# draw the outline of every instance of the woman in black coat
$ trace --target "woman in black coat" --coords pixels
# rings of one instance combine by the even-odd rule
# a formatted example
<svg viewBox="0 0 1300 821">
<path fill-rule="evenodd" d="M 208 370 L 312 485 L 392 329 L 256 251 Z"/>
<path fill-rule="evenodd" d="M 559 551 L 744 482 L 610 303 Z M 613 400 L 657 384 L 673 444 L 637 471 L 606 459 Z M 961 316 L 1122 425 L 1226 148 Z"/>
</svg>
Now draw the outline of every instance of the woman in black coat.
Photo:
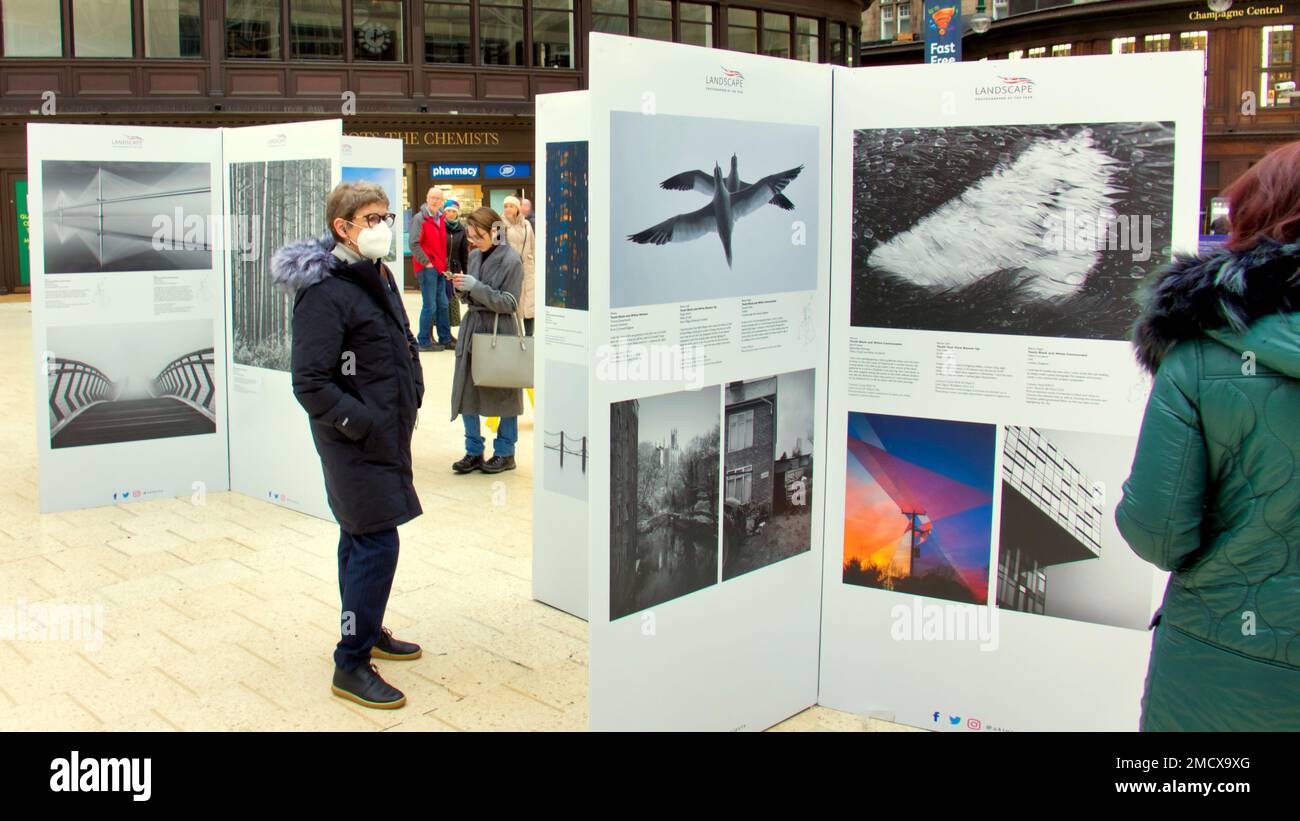
<svg viewBox="0 0 1300 821">
<path fill-rule="evenodd" d="M 397 527 L 422 513 L 412 478 L 411 438 L 424 389 L 417 343 L 412 335 L 396 281 L 380 259 L 390 252 L 393 216 L 382 188 L 370 183 L 342 183 L 331 194 L 325 207 L 329 232 L 324 238 L 291 244 L 277 252 L 271 267 L 275 282 L 295 294 L 292 328 L 292 383 L 295 396 L 307 413 L 322 466 L 329 505 L 340 525 L 339 575 L 342 604 L 341 639 L 336 648 L 332 692 L 367 707 L 394 708 L 404 705 L 405 696 L 382 679 L 369 659 L 418 659 L 420 646 L 395 639 L 382 623 L 398 557 Z"/>
</svg>

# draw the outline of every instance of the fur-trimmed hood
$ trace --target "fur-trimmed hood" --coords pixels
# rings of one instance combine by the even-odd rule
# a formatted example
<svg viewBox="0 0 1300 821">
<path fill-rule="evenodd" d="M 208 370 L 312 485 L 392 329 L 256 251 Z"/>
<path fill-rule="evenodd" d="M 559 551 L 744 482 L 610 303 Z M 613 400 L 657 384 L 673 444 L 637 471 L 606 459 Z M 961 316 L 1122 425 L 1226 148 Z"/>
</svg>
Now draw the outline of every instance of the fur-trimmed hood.
<svg viewBox="0 0 1300 821">
<path fill-rule="evenodd" d="M 332 254 L 336 242 L 330 233 L 316 238 L 291 243 L 278 250 L 273 257 L 271 264 L 271 278 L 274 284 L 293 294 L 319 282 L 340 267 L 346 267 L 347 263 Z"/>
<path fill-rule="evenodd" d="M 1199 256 L 1179 256 L 1156 277 L 1134 329 L 1133 342 L 1139 363 L 1153 374 L 1164 357 L 1176 343 L 1207 335 L 1237 351 L 1254 350 L 1262 364 L 1300 379 L 1300 243 L 1283 244 L 1266 239 L 1250 250 L 1236 252 L 1223 249 Z"/>
</svg>

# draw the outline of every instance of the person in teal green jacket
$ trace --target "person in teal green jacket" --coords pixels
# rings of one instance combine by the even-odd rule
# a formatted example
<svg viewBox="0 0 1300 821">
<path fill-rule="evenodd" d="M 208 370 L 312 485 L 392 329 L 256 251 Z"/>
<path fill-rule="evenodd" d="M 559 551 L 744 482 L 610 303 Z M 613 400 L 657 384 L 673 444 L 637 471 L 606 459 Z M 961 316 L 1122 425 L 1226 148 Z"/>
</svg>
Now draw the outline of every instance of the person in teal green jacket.
<svg viewBox="0 0 1300 821">
<path fill-rule="evenodd" d="M 1138 556 L 1171 574 L 1161 608 L 1153 621 L 1155 630 L 1142 705 L 1142 731 L 1300 731 L 1300 141 L 1269 154 L 1227 189 L 1232 232 L 1224 248 L 1198 257 L 1181 257 L 1159 274 L 1133 333 L 1139 363 L 1154 376 L 1132 469 L 1115 516 L 1121 533 Z"/>
</svg>

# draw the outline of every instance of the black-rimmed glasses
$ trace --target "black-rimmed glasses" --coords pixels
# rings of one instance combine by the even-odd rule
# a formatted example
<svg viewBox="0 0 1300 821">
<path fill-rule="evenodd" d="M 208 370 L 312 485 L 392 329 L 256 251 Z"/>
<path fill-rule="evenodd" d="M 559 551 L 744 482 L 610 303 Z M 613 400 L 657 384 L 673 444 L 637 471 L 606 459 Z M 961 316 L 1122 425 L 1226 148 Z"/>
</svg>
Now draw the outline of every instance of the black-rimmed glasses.
<svg viewBox="0 0 1300 821">
<path fill-rule="evenodd" d="M 391 213 L 385 214 L 369 214 L 362 218 L 368 227 L 372 228 L 377 226 L 382 222 L 386 223 L 390 228 L 395 224 L 396 214 Z"/>
</svg>

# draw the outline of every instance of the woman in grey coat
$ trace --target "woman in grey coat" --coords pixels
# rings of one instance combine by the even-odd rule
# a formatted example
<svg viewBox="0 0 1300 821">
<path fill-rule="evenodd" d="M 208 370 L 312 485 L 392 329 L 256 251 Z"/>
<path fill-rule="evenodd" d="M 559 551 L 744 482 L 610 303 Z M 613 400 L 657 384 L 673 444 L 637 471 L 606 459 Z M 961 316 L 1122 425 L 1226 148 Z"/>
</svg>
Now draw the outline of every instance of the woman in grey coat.
<svg viewBox="0 0 1300 821">
<path fill-rule="evenodd" d="M 472 340 L 475 333 L 491 333 L 496 320 L 498 334 L 517 335 L 515 316 L 519 310 L 524 276 L 522 259 L 505 241 L 502 219 L 492 208 L 481 207 L 463 219 L 469 249 L 467 272 L 455 275 L 453 282 L 461 299 L 466 305 L 456 345 L 456 364 L 452 387 L 451 418 L 461 415 L 465 430 L 465 457 L 452 465 L 454 473 L 463 474 L 478 470 L 492 474 L 515 468 L 514 452 L 518 434 L 518 417 L 523 410 L 521 389 L 479 387 L 473 383 L 471 365 Z M 483 459 L 485 441 L 481 433 L 480 416 L 500 416 L 491 459 Z"/>
</svg>

